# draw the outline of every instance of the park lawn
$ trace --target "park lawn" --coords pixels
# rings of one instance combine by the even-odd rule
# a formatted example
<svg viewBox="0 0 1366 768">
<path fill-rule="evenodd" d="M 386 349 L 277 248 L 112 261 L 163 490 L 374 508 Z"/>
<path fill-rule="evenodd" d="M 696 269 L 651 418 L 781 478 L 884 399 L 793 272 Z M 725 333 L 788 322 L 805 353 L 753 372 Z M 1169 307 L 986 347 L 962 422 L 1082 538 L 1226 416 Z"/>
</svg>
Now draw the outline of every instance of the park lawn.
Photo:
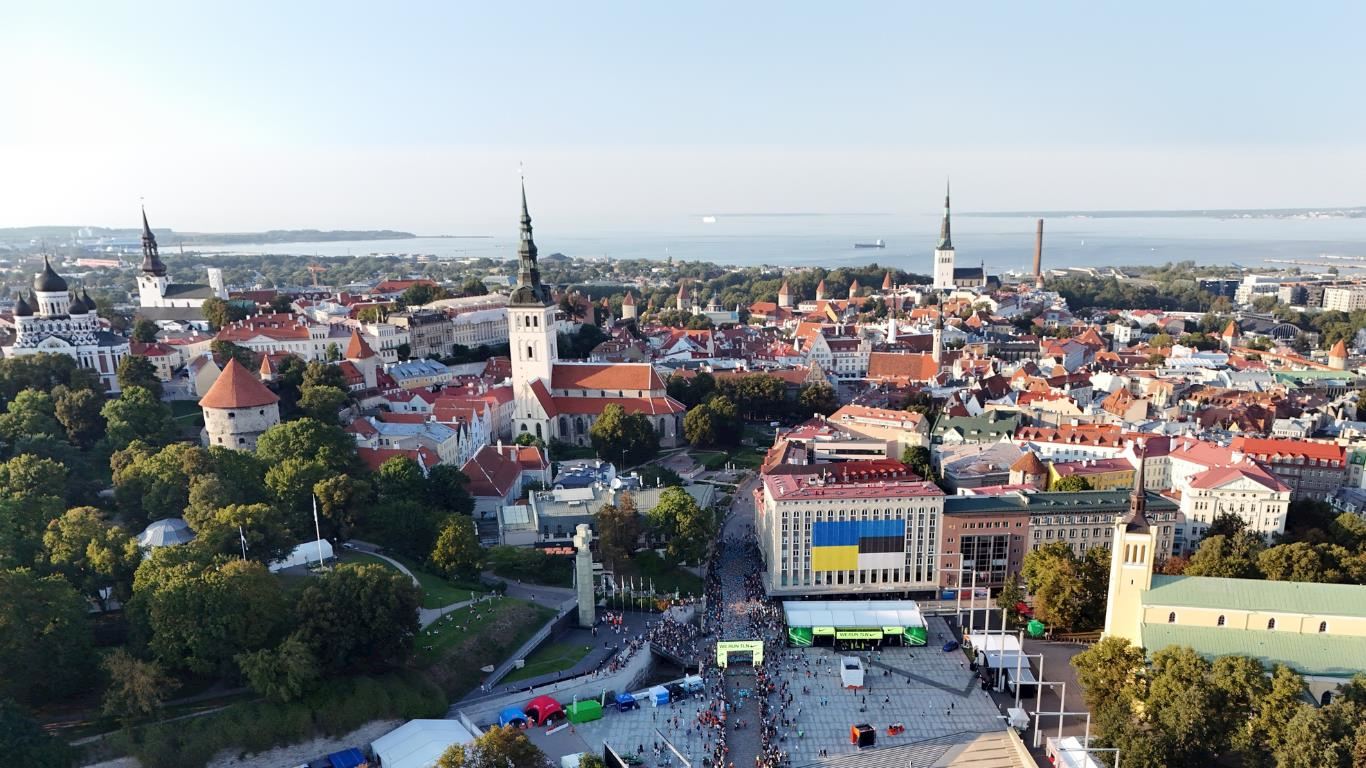
<svg viewBox="0 0 1366 768">
<path fill-rule="evenodd" d="M 553 610 L 527 601 L 512 598 L 500 597 L 491 601 L 455 611 L 419 633 L 416 639 L 415 664 L 423 670 L 425 676 L 443 690 L 451 700 L 457 700 L 481 683 L 485 676 L 480 667 L 502 663 L 556 614 Z"/>
<path fill-rule="evenodd" d="M 562 461 L 586 459 L 592 459 L 597 458 L 597 453 L 592 447 L 588 447 L 568 445 L 561 446 L 557 445 L 551 452 L 553 454 L 551 458 L 555 461 Z"/>
<path fill-rule="evenodd" d="M 754 448 L 745 447 L 738 450 L 730 455 L 730 461 L 739 469 L 756 469 L 761 466 L 766 454 L 765 450 Z"/>
<path fill-rule="evenodd" d="M 423 592 L 422 607 L 427 608 L 439 608 L 456 603 L 469 600 L 487 593 L 487 588 L 481 584 L 452 581 L 429 571 L 408 558 L 396 555 L 389 555 L 405 565 L 417 578 L 421 584 Z"/>
<path fill-rule="evenodd" d="M 346 549 L 342 549 L 341 553 L 337 558 L 339 562 L 343 563 L 363 565 L 368 564 L 375 564 L 396 572 L 401 572 L 393 564 L 368 552 Z"/>
<path fill-rule="evenodd" d="M 513 682 L 570 669 L 588 654 L 591 647 L 574 643 L 545 643 L 528 657 L 525 664 L 521 669 L 515 669 L 503 678 L 503 682 Z"/>
</svg>

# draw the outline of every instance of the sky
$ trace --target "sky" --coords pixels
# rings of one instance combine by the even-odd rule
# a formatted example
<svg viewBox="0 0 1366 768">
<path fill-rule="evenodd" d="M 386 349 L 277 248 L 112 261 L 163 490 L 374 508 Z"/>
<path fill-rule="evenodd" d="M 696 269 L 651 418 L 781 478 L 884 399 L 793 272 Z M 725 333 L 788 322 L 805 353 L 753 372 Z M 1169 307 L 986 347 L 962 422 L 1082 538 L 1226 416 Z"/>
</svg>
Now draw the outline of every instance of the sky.
<svg viewBox="0 0 1366 768">
<path fill-rule="evenodd" d="M 952 176 L 955 208 L 961 211 L 1304 207 L 1366 205 L 1366 101 L 1359 97 L 1366 68 L 1366 3 L 1146 3 L 514 2 L 80 2 L 7 0 L 0 36 L 0 226 L 52 224 L 134 225 L 140 199 L 156 225 L 187 231 L 240 231 L 276 228 L 392 228 L 427 234 L 484 234 L 507 229 L 522 167 L 538 224 L 566 233 L 665 226 L 676 217 L 744 212 L 875 212 L 921 215 L 939 208 L 945 179 Z"/>
</svg>

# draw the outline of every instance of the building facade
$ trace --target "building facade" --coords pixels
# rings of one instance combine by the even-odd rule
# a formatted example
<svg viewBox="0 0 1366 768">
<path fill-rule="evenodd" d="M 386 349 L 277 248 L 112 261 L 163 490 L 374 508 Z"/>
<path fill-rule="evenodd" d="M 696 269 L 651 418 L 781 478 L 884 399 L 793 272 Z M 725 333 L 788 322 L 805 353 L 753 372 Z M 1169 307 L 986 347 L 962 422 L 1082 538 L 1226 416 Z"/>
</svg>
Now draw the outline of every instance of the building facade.
<svg viewBox="0 0 1366 768">
<path fill-rule="evenodd" d="M 119 390 L 116 373 L 119 362 L 130 353 L 130 346 L 127 340 L 102 328 L 94 303 L 86 292 L 78 296 L 69 292 L 67 282 L 53 270 L 49 261 L 45 258 L 43 271 L 36 275 L 28 297 L 17 297 L 14 311 L 15 338 L 13 344 L 3 351 L 8 356 L 22 356 L 43 353 L 66 355 L 74 359 L 79 367 L 89 369 L 97 374 L 106 392 L 114 393 Z"/>
<path fill-rule="evenodd" d="M 829 484 L 819 475 L 767 475 L 755 493 L 756 527 L 765 566 L 764 578 L 769 595 L 869 594 L 934 590 L 938 582 L 940 528 L 945 500 L 943 492 L 931 482 L 905 481 Z"/>
</svg>

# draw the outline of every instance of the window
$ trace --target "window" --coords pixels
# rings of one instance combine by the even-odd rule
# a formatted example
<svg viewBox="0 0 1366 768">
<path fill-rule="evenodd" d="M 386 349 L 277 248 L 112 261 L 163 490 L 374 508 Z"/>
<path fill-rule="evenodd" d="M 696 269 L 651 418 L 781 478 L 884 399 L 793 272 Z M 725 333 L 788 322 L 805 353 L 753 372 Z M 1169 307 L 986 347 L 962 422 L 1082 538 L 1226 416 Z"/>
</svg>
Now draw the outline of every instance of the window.
<svg viewBox="0 0 1366 768">
<path fill-rule="evenodd" d="M 1321 633 L 1327 633 L 1327 621 L 1321 621 L 1319 625 L 1318 632 Z"/>
<path fill-rule="evenodd" d="M 1221 627 L 1225 625 L 1226 617 L 1223 615 L 1219 615 L 1217 619 L 1217 626 Z"/>
<path fill-rule="evenodd" d="M 1168 624 L 1172 624 L 1176 623 L 1176 612 L 1170 612 L 1168 618 Z"/>
<path fill-rule="evenodd" d="M 1276 622 L 1275 618 L 1270 618 L 1267 623 L 1267 630 L 1274 630 L 1276 627 Z"/>
</svg>

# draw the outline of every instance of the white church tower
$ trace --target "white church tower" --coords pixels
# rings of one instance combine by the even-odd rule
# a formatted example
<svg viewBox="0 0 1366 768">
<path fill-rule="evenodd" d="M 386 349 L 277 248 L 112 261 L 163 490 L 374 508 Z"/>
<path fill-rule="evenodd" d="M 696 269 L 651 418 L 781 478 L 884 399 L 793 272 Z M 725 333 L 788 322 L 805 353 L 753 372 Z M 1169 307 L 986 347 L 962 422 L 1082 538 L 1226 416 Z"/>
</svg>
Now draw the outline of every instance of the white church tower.
<svg viewBox="0 0 1366 768">
<path fill-rule="evenodd" d="M 1135 445 L 1136 470 L 1128 514 L 1118 519 L 1114 525 L 1105 623 L 1103 637 L 1126 637 L 1135 647 L 1142 644 L 1141 629 L 1143 618 L 1142 596 L 1150 588 L 1156 560 L 1158 541 L 1154 527 L 1146 516 L 1146 492 L 1144 488 L 1145 443 L 1140 439 Z"/>
<path fill-rule="evenodd" d="M 934 253 L 933 289 L 943 291 L 951 291 L 954 287 L 955 252 L 951 241 L 950 220 L 950 199 L 948 186 L 946 181 L 946 194 L 940 235 Z"/>
<path fill-rule="evenodd" d="M 141 240 L 144 257 L 137 280 L 140 307 L 154 307 L 161 306 L 169 281 L 166 267 L 160 259 L 156 239 L 149 226 L 144 208 L 142 214 L 143 231 Z"/>
<path fill-rule="evenodd" d="M 517 286 L 512 293 L 507 307 L 509 328 L 513 391 L 519 403 L 534 399 L 529 387 L 537 380 L 550 381 L 553 367 L 558 358 L 555 318 L 556 307 L 551 300 L 548 288 L 541 283 L 537 259 L 537 249 L 532 236 L 532 228 L 523 184 L 520 240 L 518 253 L 519 267 Z"/>
</svg>

